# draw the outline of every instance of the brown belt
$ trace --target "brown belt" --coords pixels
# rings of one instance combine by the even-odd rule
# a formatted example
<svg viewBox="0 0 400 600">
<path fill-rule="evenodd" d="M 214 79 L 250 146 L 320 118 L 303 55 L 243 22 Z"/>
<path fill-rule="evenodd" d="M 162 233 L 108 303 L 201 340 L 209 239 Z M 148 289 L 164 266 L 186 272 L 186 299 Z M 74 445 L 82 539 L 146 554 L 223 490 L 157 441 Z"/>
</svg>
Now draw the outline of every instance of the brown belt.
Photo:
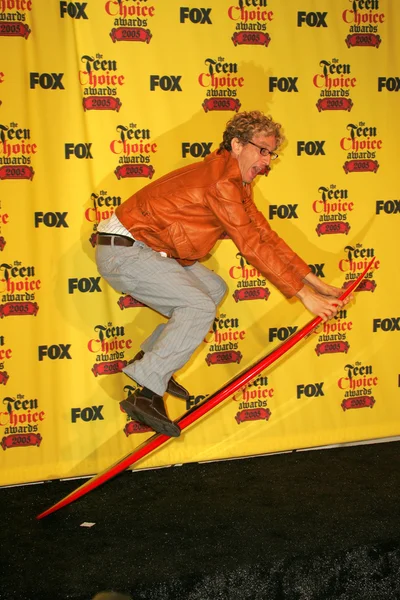
<svg viewBox="0 0 400 600">
<path fill-rule="evenodd" d="M 108 234 L 97 234 L 97 245 L 112 245 L 112 239 L 114 240 L 113 244 L 116 246 L 124 246 L 129 247 L 134 245 L 135 240 L 130 238 L 118 235 Z"/>
</svg>

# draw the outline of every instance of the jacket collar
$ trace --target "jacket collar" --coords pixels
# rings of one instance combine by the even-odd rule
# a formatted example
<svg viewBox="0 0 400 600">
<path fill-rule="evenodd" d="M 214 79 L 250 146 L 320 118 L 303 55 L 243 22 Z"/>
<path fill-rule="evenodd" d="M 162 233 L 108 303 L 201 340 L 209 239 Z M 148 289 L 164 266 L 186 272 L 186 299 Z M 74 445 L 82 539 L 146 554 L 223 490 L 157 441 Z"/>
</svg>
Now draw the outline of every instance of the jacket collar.
<svg viewBox="0 0 400 600">
<path fill-rule="evenodd" d="M 232 154 L 232 153 L 225 149 L 220 151 L 218 149 L 206 156 L 204 160 L 207 161 L 214 160 L 218 158 L 225 163 L 224 172 L 224 177 L 228 179 L 234 179 L 242 182 L 242 177 L 238 161 Z"/>
</svg>

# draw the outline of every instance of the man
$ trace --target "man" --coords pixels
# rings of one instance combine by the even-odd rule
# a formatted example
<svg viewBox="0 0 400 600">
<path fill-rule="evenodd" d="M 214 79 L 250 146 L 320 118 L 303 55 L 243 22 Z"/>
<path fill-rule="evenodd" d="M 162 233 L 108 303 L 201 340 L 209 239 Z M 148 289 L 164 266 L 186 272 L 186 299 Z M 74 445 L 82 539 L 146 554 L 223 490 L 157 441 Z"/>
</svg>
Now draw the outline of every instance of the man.
<svg viewBox="0 0 400 600">
<path fill-rule="evenodd" d="M 160 325 L 142 345 L 142 350 L 122 371 L 142 386 L 120 404 L 128 415 L 169 436 L 179 436 L 181 429 L 167 417 L 163 397 L 166 391 L 180 398 L 188 398 L 188 392 L 173 378 L 173 374 L 184 366 L 206 335 L 215 318 L 217 307 L 226 293 L 227 286 L 221 278 L 198 262 L 206 256 L 225 231 L 244 257 L 287 297 L 297 296 L 308 310 L 326 320 L 334 316 L 343 303 L 338 298 L 343 290 L 326 284 L 310 272 L 308 265 L 274 232 L 253 202 L 251 184 L 258 175 L 266 172 L 283 138 L 280 125 L 259 111 L 237 113 L 227 124 L 219 149 L 198 162 L 172 172 L 151 183 L 126 200 L 109 220 L 98 225 L 96 257 L 99 272 L 115 290 L 128 294 L 167 317 L 168 321 Z"/>
</svg>

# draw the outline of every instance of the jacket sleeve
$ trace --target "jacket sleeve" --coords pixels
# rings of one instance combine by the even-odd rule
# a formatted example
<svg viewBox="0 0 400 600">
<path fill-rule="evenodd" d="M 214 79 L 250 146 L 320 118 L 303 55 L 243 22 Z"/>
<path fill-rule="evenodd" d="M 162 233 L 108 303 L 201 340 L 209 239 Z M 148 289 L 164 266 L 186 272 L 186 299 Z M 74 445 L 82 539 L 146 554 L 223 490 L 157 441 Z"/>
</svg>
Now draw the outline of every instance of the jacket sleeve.
<svg viewBox="0 0 400 600">
<path fill-rule="evenodd" d="M 269 241 L 274 247 L 277 253 L 279 253 L 283 261 L 289 265 L 293 272 L 299 275 L 302 280 L 311 270 L 305 261 L 299 256 L 273 231 L 264 215 L 256 207 L 250 192 L 243 202 L 245 209 L 251 220 L 260 232 L 260 238 L 262 242 L 264 238 L 271 240 Z"/>
<path fill-rule="evenodd" d="M 288 298 L 294 295 L 304 286 L 303 279 L 310 271 L 309 267 L 271 228 L 264 216 L 257 209 L 250 195 L 243 197 L 244 190 L 240 189 L 240 184 L 229 179 L 217 182 L 214 187 L 207 196 L 207 204 L 248 262 L 256 268 Z"/>
</svg>

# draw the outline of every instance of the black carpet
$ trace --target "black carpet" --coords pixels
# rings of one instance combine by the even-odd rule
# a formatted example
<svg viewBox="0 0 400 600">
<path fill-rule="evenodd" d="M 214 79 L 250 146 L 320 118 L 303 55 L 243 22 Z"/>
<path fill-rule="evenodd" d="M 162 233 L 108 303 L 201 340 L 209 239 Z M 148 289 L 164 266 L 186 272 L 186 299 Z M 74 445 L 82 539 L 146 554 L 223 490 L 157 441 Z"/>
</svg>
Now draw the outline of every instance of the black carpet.
<svg viewBox="0 0 400 600">
<path fill-rule="evenodd" d="M 150 471 L 126 472 L 76 502 L 39 522 L 34 517 L 78 487 L 83 481 L 55 482 L 0 490 L 1 527 L 0 578 L 0 600 L 90 600 L 101 590 L 114 590 L 128 595 L 134 600 L 400 600 L 400 500 L 399 441 L 352 447 L 284 454 L 208 464 L 192 464 Z M 83 522 L 96 523 L 91 527 L 81 527 Z"/>
</svg>

